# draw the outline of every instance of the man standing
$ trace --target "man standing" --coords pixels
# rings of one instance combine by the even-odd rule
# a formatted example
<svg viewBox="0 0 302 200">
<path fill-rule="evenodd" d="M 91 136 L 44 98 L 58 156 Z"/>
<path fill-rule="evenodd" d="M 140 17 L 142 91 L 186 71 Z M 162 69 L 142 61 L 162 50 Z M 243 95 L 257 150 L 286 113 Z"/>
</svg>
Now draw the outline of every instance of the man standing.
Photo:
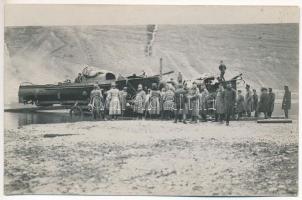
<svg viewBox="0 0 302 200">
<path fill-rule="evenodd" d="M 291 93 L 288 87 L 289 86 L 284 86 L 285 93 L 283 97 L 282 105 L 282 109 L 283 109 L 285 114 L 285 118 L 286 118 L 290 117 L 288 115 L 288 110 L 290 110 L 291 106 Z"/>
<path fill-rule="evenodd" d="M 259 99 L 258 110 L 258 114 L 262 112 L 264 113 L 264 118 L 267 119 L 268 103 L 269 99 L 268 95 L 267 90 L 266 88 L 262 88 L 261 90 L 260 101 Z"/>
<path fill-rule="evenodd" d="M 229 126 L 230 117 L 232 114 L 234 106 L 234 104 L 236 100 L 236 93 L 234 89 L 233 89 L 231 84 L 228 84 L 226 89 L 224 91 L 224 99 L 225 109 L 225 113 L 226 125 Z"/>
<path fill-rule="evenodd" d="M 251 114 L 253 102 L 253 97 L 252 93 L 250 89 L 250 85 L 247 84 L 246 87 L 246 92 L 244 104 L 245 106 L 245 110 L 247 114 L 248 117 L 251 117 Z"/>
<path fill-rule="evenodd" d="M 236 101 L 237 105 L 237 109 L 238 115 L 237 120 L 239 120 L 242 116 L 242 115 L 245 111 L 245 100 L 241 90 L 238 90 L 237 100 Z"/>
<path fill-rule="evenodd" d="M 253 89 L 253 104 L 252 111 L 255 111 L 254 117 L 258 117 L 257 109 L 258 105 L 258 97 L 257 93 L 255 89 Z"/>
<path fill-rule="evenodd" d="M 205 87 L 203 87 L 202 89 L 201 87 L 201 92 L 199 96 L 200 108 L 200 113 L 202 120 L 202 122 L 206 122 L 207 120 L 207 115 L 206 117 L 207 111 L 207 99 L 209 95 L 209 93 Z"/>
<path fill-rule="evenodd" d="M 271 118 L 274 108 L 275 96 L 276 95 L 272 92 L 272 88 L 269 88 L 268 101 L 268 118 Z"/>
<path fill-rule="evenodd" d="M 182 77 L 182 73 L 180 72 L 179 71 L 177 79 L 178 83 L 178 84 L 182 84 L 183 78 Z"/>
<path fill-rule="evenodd" d="M 197 121 L 199 117 L 199 90 L 196 83 L 194 82 L 190 90 L 189 91 L 188 96 L 189 104 L 189 108 L 191 116 L 191 123 L 197 123 Z"/>
<path fill-rule="evenodd" d="M 81 83 L 83 81 L 83 77 L 81 73 L 78 73 L 78 77 L 76 78 L 74 82 L 77 83 Z"/>
<path fill-rule="evenodd" d="M 219 67 L 220 73 L 220 81 L 225 81 L 224 76 L 226 69 L 226 67 L 222 60 L 221 59 Z"/>
<path fill-rule="evenodd" d="M 179 117 L 179 115 L 182 115 L 182 120 L 185 125 L 186 123 L 186 112 L 185 105 L 187 101 L 187 91 L 184 89 L 182 84 L 178 84 L 176 88 L 175 95 L 175 110 L 174 123 L 177 123 L 177 121 Z"/>
<path fill-rule="evenodd" d="M 219 84 L 219 88 L 217 89 L 215 105 L 215 111 L 216 109 L 215 117 L 215 121 L 220 121 L 222 124 L 223 122 L 225 110 L 224 97 L 224 89 L 222 84 Z"/>
</svg>

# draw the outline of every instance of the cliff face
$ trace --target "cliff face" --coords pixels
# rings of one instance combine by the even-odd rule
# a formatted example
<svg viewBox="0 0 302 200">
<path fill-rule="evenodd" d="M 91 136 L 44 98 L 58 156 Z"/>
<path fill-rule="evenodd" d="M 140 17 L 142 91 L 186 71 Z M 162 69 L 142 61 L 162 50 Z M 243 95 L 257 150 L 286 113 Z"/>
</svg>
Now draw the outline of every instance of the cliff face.
<svg viewBox="0 0 302 200">
<path fill-rule="evenodd" d="M 76 75 L 86 64 L 123 74 L 139 73 L 143 70 L 148 74 L 159 73 L 159 57 L 164 58 L 164 71 L 173 70 L 182 72 L 186 79 L 197 78 L 200 73 L 218 73 L 218 65 L 220 60 L 224 60 L 227 67 L 226 77 L 229 78 L 242 72 L 245 80 L 253 87 L 258 89 L 262 86 L 271 87 L 281 90 L 286 83 L 293 91 L 298 89 L 298 24 L 274 24 L 270 25 L 159 25 L 150 33 L 148 26 L 103 26 L 57 27 L 5 27 L 5 84 L 6 97 L 5 102 L 12 101 L 18 101 L 16 97 L 18 85 L 22 82 L 28 81 L 37 84 L 55 83 L 68 78 L 73 80 Z M 151 44 L 152 54 L 146 56 L 146 48 Z"/>
</svg>

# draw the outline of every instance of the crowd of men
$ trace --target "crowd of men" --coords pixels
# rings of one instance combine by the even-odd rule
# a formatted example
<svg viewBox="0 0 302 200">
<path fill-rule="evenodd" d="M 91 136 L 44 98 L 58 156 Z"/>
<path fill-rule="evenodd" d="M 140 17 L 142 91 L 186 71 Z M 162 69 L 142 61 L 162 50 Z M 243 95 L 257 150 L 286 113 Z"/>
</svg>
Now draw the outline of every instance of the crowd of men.
<svg viewBox="0 0 302 200">
<path fill-rule="evenodd" d="M 112 82 L 111 89 L 103 93 L 96 83 L 92 92 L 89 105 L 94 114 L 98 115 L 104 119 L 109 119 L 116 120 L 120 116 L 124 116 L 130 112 L 138 119 L 148 118 L 153 119 L 174 120 L 175 123 L 179 122 L 187 123 L 188 119 L 192 123 L 204 122 L 208 120 L 207 118 L 210 112 L 214 117 L 215 121 L 223 123 L 224 120 L 228 126 L 231 118 L 239 121 L 244 115 L 247 117 L 252 117 L 252 112 L 255 118 L 262 112 L 265 118 L 270 118 L 274 110 L 275 96 L 271 88 L 262 88 L 259 98 L 255 89 L 251 90 L 250 86 L 246 85 L 246 90 L 244 96 L 241 90 L 235 91 L 230 83 L 226 85 L 221 82 L 214 96 L 207 91 L 206 87 L 200 87 L 195 81 L 189 88 L 187 83 L 182 81 L 182 77 L 180 73 L 177 80 L 178 83 L 166 83 L 159 91 L 159 84 L 153 83 L 151 88 L 145 88 L 139 83 L 136 95 L 130 100 L 127 91 L 127 86 L 120 90 L 116 88 L 116 84 Z M 282 104 L 282 108 L 285 113 L 285 117 L 288 118 L 288 111 L 291 105 L 291 94 L 287 86 L 284 86 L 285 92 Z M 214 99 L 209 107 L 209 101 L 210 97 Z"/>
</svg>

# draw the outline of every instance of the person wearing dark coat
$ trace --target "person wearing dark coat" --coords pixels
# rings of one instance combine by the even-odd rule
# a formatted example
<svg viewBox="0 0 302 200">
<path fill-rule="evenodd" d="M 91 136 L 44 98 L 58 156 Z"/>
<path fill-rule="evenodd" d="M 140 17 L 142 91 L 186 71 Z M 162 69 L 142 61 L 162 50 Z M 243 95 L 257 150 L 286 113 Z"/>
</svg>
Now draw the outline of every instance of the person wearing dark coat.
<svg viewBox="0 0 302 200">
<path fill-rule="evenodd" d="M 186 123 L 186 110 L 185 106 L 187 102 L 187 97 L 188 91 L 184 89 L 183 85 L 182 84 L 178 84 L 175 91 L 175 108 L 174 123 L 177 123 L 179 116 L 180 115 L 182 115 L 182 120 L 185 125 Z"/>
<path fill-rule="evenodd" d="M 259 99 L 258 110 L 258 114 L 262 112 L 264 113 L 264 115 L 265 119 L 269 118 L 267 116 L 269 101 L 269 99 L 268 95 L 267 90 L 266 88 L 262 88 L 261 90 L 260 101 Z"/>
<path fill-rule="evenodd" d="M 251 113 L 252 109 L 253 101 L 252 91 L 250 89 L 250 85 L 247 84 L 246 87 L 246 92 L 244 104 L 245 106 L 245 111 L 243 112 L 246 112 L 248 117 L 251 117 Z"/>
<path fill-rule="evenodd" d="M 245 102 L 243 94 L 242 96 L 242 91 L 240 90 L 238 90 L 238 93 L 236 101 L 237 105 L 237 109 L 238 115 L 237 120 L 239 120 L 242 116 L 242 115 L 245 111 Z"/>
<path fill-rule="evenodd" d="M 221 59 L 219 67 L 220 73 L 219 81 L 220 80 L 221 81 L 225 81 L 224 76 L 226 70 L 226 66 L 223 62 Z"/>
<path fill-rule="evenodd" d="M 224 97 L 225 113 L 226 124 L 227 126 L 229 125 L 230 117 L 231 116 L 233 112 L 234 106 L 236 99 L 236 91 L 233 89 L 231 84 L 228 84 L 226 89 L 224 91 Z"/>
<path fill-rule="evenodd" d="M 288 114 L 289 109 L 290 111 L 291 105 L 291 93 L 288 87 L 289 86 L 284 86 L 285 93 L 284 94 L 282 104 L 282 109 L 283 109 L 285 114 L 285 118 L 288 118 L 289 117 Z"/>
<path fill-rule="evenodd" d="M 269 88 L 268 99 L 269 99 L 268 102 L 268 113 L 267 111 L 268 118 L 271 118 L 274 108 L 275 99 L 275 95 L 272 91 L 272 88 Z"/>
<path fill-rule="evenodd" d="M 219 87 L 216 94 L 215 109 L 216 111 L 215 116 L 216 120 L 214 121 L 220 121 L 222 124 L 223 122 L 225 110 L 224 99 L 224 89 L 222 84 L 219 84 Z"/>
<path fill-rule="evenodd" d="M 255 89 L 253 89 L 253 96 L 252 96 L 253 98 L 253 102 L 252 111 L 255 111 L 254 117 L 258 117 L 257 109 L 258 105 L 258 97 L 257 93 Z"/>
</svg>

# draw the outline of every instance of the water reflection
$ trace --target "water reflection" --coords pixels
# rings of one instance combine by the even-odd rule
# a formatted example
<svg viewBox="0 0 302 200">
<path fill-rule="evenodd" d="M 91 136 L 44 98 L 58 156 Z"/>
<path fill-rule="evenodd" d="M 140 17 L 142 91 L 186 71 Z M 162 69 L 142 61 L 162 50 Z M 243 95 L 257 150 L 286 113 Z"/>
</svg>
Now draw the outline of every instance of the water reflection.
<svg viewBox="0 0 302 200">
<path fill-rule="evenodd" d="M 25 125 L 34 124 L 43 124 L 56 123 L 60 123 L 73 122 L 81 120 L 89 121 L 93 119 L 89 116 L 85 116 L 81 119 L 77 118 L 71 118 L 68 112 L 68 111 L 64 112 L 38 112 L 22 113 L 6 112 L 4 113 L 5 123 L 4 125 L 6 129 L 17 128 L 21 127 Z"/>
</svg>

